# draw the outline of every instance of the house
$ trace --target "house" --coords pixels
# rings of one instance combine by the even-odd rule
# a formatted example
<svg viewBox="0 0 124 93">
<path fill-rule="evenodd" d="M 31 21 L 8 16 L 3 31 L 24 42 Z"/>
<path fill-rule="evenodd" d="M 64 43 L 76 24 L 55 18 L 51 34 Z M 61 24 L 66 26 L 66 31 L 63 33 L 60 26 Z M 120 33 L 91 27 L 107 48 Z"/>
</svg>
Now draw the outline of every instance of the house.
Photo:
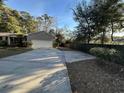
<svg viewBox="0 0 124 93">
<path fill-rule="evenodd" d="M 25 35 L 20 35 L 15 33 L 1 32 L 0 33 L 0 42 L 5 42 L 7 46 L 17 46 L 17 45 L 22 43 L 23 41 L 27 41 L 26 37 L 27 39 L 27 36 Z"/>
<path fill-rule="evenodd" d="M 0 41 L 4 41 L 7 42 L 7 45 L 11 45 L 12 41 L 13 43 L 13 37 L 14 39 L 16 35 L 12 33 L 8 33 L 2 32 L 0 34 Z"/>
<path fill-rule="evenodd" d="M 53 47 L 53 43 L 54 37 L 50 34 L 44 31 L 38 31 L 40 32 L 35 32 L 28 35 L 27 40 L 30 42 L 32 42 L 32 48 L 36 49 L 39 48 L 49 48 Z"/>
</svg>

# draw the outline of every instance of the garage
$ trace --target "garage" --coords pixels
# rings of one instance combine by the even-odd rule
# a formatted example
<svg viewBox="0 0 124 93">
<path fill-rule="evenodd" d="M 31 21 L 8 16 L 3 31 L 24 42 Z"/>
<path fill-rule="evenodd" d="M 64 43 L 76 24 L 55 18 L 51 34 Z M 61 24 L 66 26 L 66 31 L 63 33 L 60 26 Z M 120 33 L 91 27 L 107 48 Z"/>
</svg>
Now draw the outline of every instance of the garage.
<svg viewBox="0 0 124 93">
<path fill-rule="evenodd" d="M 41 31 L 37 32 L 29 34 L 27 38 L 29 42 L 32 42 L 32 47 L 33 49 L 44 48 L 52 48 L 53 44 L 54 37 L 50 34 L 44 31 Z"/>
</svg>

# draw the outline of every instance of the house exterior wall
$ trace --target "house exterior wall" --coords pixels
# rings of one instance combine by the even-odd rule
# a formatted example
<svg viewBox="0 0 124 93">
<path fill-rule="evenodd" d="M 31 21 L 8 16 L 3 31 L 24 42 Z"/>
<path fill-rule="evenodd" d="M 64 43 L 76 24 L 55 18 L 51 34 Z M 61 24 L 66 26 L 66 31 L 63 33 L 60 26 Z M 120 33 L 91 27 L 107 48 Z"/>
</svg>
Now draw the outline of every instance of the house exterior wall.
<svg viewBox="0 0 124 93">
<path fill-rule="evenodd" d="M 3 36 L 2 39 L 4 41 L 8 40 L 6 38 L 9 36 Z"/>
<path fill-rule="evenodd" d="M 33 49 L 44 48 L 52 48 L 53 44 L 53 41 L 40 40 L 33 40 L 31 41 L 32 43 L 32 47 Z"/>
<path fill-rule="evenodd" d="M 9 36 L 5 36 L 1 37 L 1 39 L 2 41 L 6 41 L 7 43 L 7 45 L 11 45 L 11 41 Z"/>
</svg>

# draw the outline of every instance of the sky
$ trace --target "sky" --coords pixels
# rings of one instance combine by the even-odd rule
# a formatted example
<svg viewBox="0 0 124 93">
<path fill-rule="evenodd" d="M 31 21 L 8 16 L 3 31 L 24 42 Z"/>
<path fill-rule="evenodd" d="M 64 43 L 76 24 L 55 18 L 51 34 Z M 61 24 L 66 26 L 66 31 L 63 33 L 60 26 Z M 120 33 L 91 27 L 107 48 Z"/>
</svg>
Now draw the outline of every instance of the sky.
<svg viewBox="0 0 124 93">
<path fill-rule="evenodd" d="M 61 28 L 65 26 L 71 28 L 69 29 L 74 30 L 75 26 L 76 26 L 76 22 L 73 19 L 73 15 L 72 8 L 74 8 L 80 0 L 7 0 L 5 3 L 7 6 L 13 9 L 15 9 L 19 11 L 25 11 L 29 12 L 32 16 L 36 16 L 34 17 L 40 16 L 44 14 L 49 14 L 47 15 L 52 16 L 56 18 L 57 20 L 57 26 Z M 118 36 L 124 35 L 124 31 L 123 33 L 116 33 L 117 37 Z M 89 1 L 91 0 L 86 0 Z"/>
<path fill-rule="evenodd" d="M 26 11 L 30 13 L 31 15 L 36 17 L 47 13 L 47 14 L 56 18 L 57 20 L 57 24 L 59 27 L 63 27 L 66 26 L 73 30 L 73 29 L 76 25 L 76 24 L 73 19 L 73 16 L 72 7 L 73 9 L 79 0 L 6 0 L 8 1 L 4 3 L 9 7 L 13 9 L 15 9 L 19 11 Z"/>
</svg>

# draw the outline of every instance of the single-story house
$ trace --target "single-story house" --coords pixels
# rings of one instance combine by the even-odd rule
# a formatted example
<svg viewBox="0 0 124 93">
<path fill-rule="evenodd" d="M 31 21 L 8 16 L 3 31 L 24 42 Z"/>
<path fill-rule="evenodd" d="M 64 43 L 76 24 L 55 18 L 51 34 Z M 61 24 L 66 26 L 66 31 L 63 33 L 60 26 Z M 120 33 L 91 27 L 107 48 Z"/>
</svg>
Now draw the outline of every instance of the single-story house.
<svg viewBox="0 0 124 93">
<path fill-rule="evenodd" d="M 1 32 L 0 33 L 0 43 L 2 41 L 6 42 L 8 46 L 15 46 L 20 43 L 20 45 L 23 41 L 27 41 L 27 36 L 25 35 L 20 35 L 15 33 Z"/>
<path fill-rule="evenodd" d="M 53 47 L 53 43 L 54 37 L 50 34 L 44 31 L 40 31 L 38 32 L 30 33 L 27 38 L 28 41 L 31 42 L 32 42 L 32 48 L 36 49 L 39 48 L 52 48 Z"/>
</svg>

